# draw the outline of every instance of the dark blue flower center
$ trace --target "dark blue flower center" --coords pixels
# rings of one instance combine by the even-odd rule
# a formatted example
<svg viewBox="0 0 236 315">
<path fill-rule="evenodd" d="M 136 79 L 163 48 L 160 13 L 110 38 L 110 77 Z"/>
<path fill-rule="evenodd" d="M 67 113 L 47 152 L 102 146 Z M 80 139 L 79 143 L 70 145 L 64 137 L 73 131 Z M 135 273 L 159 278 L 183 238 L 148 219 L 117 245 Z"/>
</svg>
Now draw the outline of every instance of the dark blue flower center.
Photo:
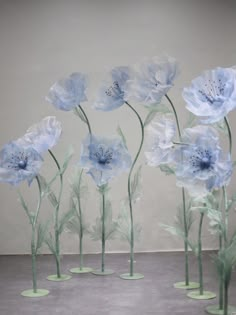
<svg viewBox="0 0 236 315">
<path fill-rule="evenodd" d="M 20 160 L 18 163 L 18 165 L 19 169 L 25 169 L 27 165 L 27 160 L 26 159 L 24 160 Z"/>
<path fill-rule="evenodd" d="M 27 167 L 28 162 L 28 158 L 25 152 L 20 151 L 15 154 L 11 154 L 11 155 L 8 162 L 8 168 L 11 168 L 17 170 L 25 170 Z"/>
<path fill-rule="evenodd" d="M 218 83 L 216 80 L 208 80 L 203 86 L 203 88 L 198 90 L 198 91 L 203 98 L 203 100 L 204 100 L 212 105 L 217 98 L 224 94 L 224 92 L 226 84 L 220 79 L 218 79 Z"/>
<path fill-rule="evenodd" d="M 206 149 L 197 149 L 195 153 L 195 154 L 190 157 L 190 162 L 193 168 L 194 168 L 193 173 L 204 171 L 209 171 L 213 169 L 214 163 L 212 159 L 212 155 L 210 151 Z"/>
<path fill-rule="evenodd" d="M 111 149 L 107 148 L 103 147 L 105 146 L 100 145 L 97 149 L 97 150 L 94 154 L 95 157 L 98 163 L 103 165 L 110 164 L 113 158 L 113 151 Z"/>
<path fill-rule="evenodd" d="M 124 96 L 124 92 L 121 89 L 119 85 L 118 81 L 114 81 L 112 85 L 105 91 L 106 95 L 113 98 L 122 98 L 122 100 Z"/>
</svg>

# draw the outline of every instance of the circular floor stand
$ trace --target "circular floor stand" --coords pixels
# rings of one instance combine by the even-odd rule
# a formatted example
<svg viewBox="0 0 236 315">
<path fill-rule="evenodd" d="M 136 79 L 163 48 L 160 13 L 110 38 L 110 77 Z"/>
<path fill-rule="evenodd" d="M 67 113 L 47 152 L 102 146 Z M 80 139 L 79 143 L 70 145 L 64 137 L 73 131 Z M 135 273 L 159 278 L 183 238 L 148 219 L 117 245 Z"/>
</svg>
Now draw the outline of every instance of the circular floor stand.
<svg viewBox="0 0 236 315">
<path fill-rule="evenodd" d="M 120 277 L 121 279 L 128 280 L 136 280 L 143 279 L 144 277 L 144 275 L 140 273 L 134 273 L 133 276 L 130 276 L 130 273 L 124 273 L 126 274 L 121 274 Z"/>
<path fill-rule="evenodd" d="M 199 286 L 199 283 L 195 282 L 189 282 L 188 286 L 187 284 L 186 286 L 186 282 L 182 281 L 184 282 L 180 282 L 174 283 L 174 287 L 178 289 L 183 289 L 190 290 L 199 288 L 200 284 Z"/>
<path fill-rule="evenodd" d="M 208 305 L 210 306 L 206 307 L 206 312 L 210 314 L 217 315 L 223 315 L 224 313 L 224 311 L 219 309 L 219 305 Z M 235 312 L 236 314 L 236 307 L 232 306 L 228 306 L 228 314 L 230 315 Z"/>
<path fill-rule="evenodd" d="M 47 280 L 51 281 L 55 281 L 57 282 L 70 280 L 72 277 L 69 275 L 62 274 L 60 278 L 55 274 L 56 275 L 49 275 L 47 278 Z"/>
<path fill-rule="evenodd" d="M 201 296 L 199 291 L 192 291 L 187 294 L 188 297 L 192 299 L 203 300 L 213 299 L 216 298 L 216 294 L 212 292 L 208 291 L 204 291 L 202 295 Z"/>
<path fill-rule="evenodd" d="M 72 273 L 77 274 L 90 273 L 94 270 L 91 268 L 87 267 L 79 268 L 81 267 L 77 267 L 75 268 L 71 268 L 69 271 Z"/>
<path fill-rule="evenodd" d="M 48 295 L 50 291 L 49 291 L 45 289 L 37 289 L 37 290 L 36 294 L 33 290 L 34 289 L 29 289 L 31 290 L 26 290 L 21 292 L 21 295 L 25 297 L 35 298 L 36 297 L 41 297 L 46 296 Z"/>
<path fill-rule="evenodd" d="M 111 269 L 105 269 L 104 271 L 98 270 L 94 270 L 93 269 L 92 274 L 100 276 L 104 276 L 113 274 L 115 272 Z"/>
</svg>

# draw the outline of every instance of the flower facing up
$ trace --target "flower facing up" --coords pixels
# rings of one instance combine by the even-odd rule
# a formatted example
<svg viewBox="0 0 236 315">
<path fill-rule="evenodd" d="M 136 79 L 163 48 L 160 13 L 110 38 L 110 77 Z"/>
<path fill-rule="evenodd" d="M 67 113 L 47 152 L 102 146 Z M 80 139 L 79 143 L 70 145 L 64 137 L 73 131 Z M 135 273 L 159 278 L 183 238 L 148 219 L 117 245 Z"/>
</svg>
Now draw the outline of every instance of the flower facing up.
<svg viewBox="0 0 236 315">
<path fill-rule="evenodd" d="M 66 111 L 72 110 L 82 102 L 88 100 L 85 93 L 87 86 L 87 78 L 84 74 L 78 73 L 73 73 L 67 78 L 58 81 L 49 89 L 49 95 L 45 99 L 52 104 L 58 109 Z"/>
<path fill-rule="evenodd" d="M 9 183 L 13 185 L 17 185 L 22 181 L 27 180 L 29 184 L 32 182 L 33 178 L 37 175 L 42 164 L 43 159 L 39 153 L 31 147 L 27 147 L 21 146 L 14 142 L 9 142 L 11 143 L 6 144 L 0 152 L 0 181 Z"/>
<path fill-rule="evenodd" d="M 145 154 L 147 161 L 147 165 L 156 167 L 162 164 L 166 164 L 172 162 L 173 158 L 173 140 L 175 136 L 176 129 L 174 121 L 172 119 L 165 117 L 157 117 L 157 119 L 154 119 L 151 124 L 147 128 L 147 140 L 148 150 Z"/>
<path fill-rule="evenodd" d="M 89 135 L 84 141 L 82 145 L 82 149 L 80 161 L 80 166 L 86 169 L 99 187 L 106 184 L 114 177 L 125 171 L 128 171 L 131 165 L 131 158 L 128 152 L 121 139 L 115 137 L 111 138 L 96 137 L 93 135 Z"/>
<path fill-rule="evenodd" d="M 177 74 L 178 70 L 177 63 L 175 59 L 167 56 L 160 57 L 162 58 L 154 57 L 151 59 L 146 61 L 140 65 L 140 71 L 137 72 L 133 79 L 129 81 L 126 93 L 128 98 L 132 98 L 137 101 L 142 103 L 146 106 L 151 106 L 160 103 L 162 98 L 169 90 L 173 86 L 173 82 Z"/>
<path fill-rule="evenodd" d="M 185 129 L 183 135 L 182 140 L 184 144 L 177 149 L 175 157 L 176 169 L 177 185 L 186 188 L 191 196 L 196 197 L 202 197 L 206 195 L 214 189 L 216 189 L 228 184 L 232 173 L 232 162 L 229 154 L 225 155 L 219 145 L 218 133 L 211 127 L 203 126 L 199 126 L 192 128 Z"/>
<path fill-rule="evenodd" d="M 34 125 L 29 128 L 24 136 L 16 141 L 19 145 L 22 145 L 27 147 L 31 147 L 41 154 L 50 149 L 57 144 L 61 135 L 62 130 L 61 123 L 53 116 L 48 116 L 43 119 L 37 124 Z"/>
<path fill-rule="evenodd" d="M 195 115 L 202 118 L 201 123 L 214 123 L 219 121 L 225 117 L 228 113 L 236 107 L 236 73 L 235 69 L 229 68 L 217 68 L 213 70 L 206 71 L 200 76 L 193 80 L 189 87 L 184 88 L 183 93 L 183 97 L 187 104 L 187 109 Z"/>
<path fill-rule="evenodd" d="M 121 106 L 125 103 L 125 94 L 124 92 L 126 87 L 127 81 L 130 77 L 130 70 L 128 67 L 122 66 L 124 67 L 117 67 L 111 70 L 110 76 L 110 80 L 111 82 L 104 84 L 100 89 L 98 93 L 98 95 L 93 105 L 93 107 L 97 110 L 106 111 L 110 111 L 115 109 Z"/>
</svg>

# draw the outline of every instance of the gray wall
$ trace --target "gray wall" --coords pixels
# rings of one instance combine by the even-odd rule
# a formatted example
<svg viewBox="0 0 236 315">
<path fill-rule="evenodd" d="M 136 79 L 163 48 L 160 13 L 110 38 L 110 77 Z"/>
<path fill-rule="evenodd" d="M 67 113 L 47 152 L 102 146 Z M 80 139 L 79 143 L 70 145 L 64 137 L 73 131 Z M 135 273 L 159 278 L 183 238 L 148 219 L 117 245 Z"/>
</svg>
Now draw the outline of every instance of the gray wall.
<svg viewBox="0 0 236 315">
<path fill-rule="evenodd" d="M 235 1 L 164 1 L 158 0 L 148 1 L 81 0 L 75 1 L 57 0 L 0 0 L 0 102 L 1 106 L 0 125 L 0 146 L 22 135 L 29 126 L 48 115 L 56 115 L 63 125 L 63 136 L 60 143 L 55 149 L 55 153 L 61 161 L 68 144 L 72 143 L 76 151 L 71 167 L 67 172 L 65 190 L 63 197 L 62 211 L 66 211 L 68 207 L 69 186 L 68 181 L 80 153 L 80 143 L 87 131 L 85 127 L 73 114 L 57 111 L 44 99 L 52 82 L 75 71 L 87 72 L 91 77 L 90 102 L 93 97 L 100 80 L 112 66 L 138 63 L 143 57 L 167 53 L 177 58 L 180 62 L 181 72 L 170 94 L 176 105 L 183 125 L 187 115 L 181 95 L 181 89 L 203 70 L 219 66 L 230 66 L 236 64 L 236 10 Z M 177 250 L 182 249 L 182 243 L 169 235 L 158 226 L 162 222 L 171 224 L 176 211 L 176 206 L 181 200 L 181 191 L 175 185 L 175 179 L 164 175 L 157 169 L 145 167 L 143 171 L 143 197 L 135 207 L 134 213 L 135 221 L 142 223 L 143 231 L 141 240 L 136 246 L 136 251 Z M 30 227 L 26 217 L 17 199 L 16 188 L 0 183 L 0 254 L 29 253 Z M 115 134 L 118 122 L 126 134 L 129 147 L 133 155 L 137 149 L 140 132 L 137 120 L 125 106 L 115 112 L 105 113 L 92 111 L 89 101 L 85 107 L 95 131 L 100 134 Z M 120 200 L 126 196 L 126 174 L 111 183 L 111 192 L 114 203 L 114 216 L 118 213 Z M 87 204 L 87 221 L 93 222 L 98 213 L 98 195 L 91 179 L 87 178 L 90 189 L 90 198 Z M 65 233 L 62 238 L 62 252 L 73 253 L 77 252 L 78 244 L 76 237 Z M 37 198 L 37 191 L 34 185 L 30 188 L 23 184 L 21 189 L 30 205 L 34 208 Z M 128 251 L 128 245 L 117 240 L 107 245 L 107 251 Z M 204 230 L 204 248 L 212 248 L 218 243 L 209 233 L 206 224 Z M 85 245 L 85 252 L 98 252 L 101 245 L 86 238 Z M 47 175 L 53 173 L 51 161 L 46 157 L 43 172 Z M 45 203 L 41 213 L 42 220 L 48 217 L 52 211 L 49 204 Z M 230 114 L 234 134 L 236 130 L 236 112 Z M 141 106 L 138 110 L 144 118 L 146 112 Z M 230 187 L 235 186 L 235 176 Z M 235 216 L 231 223 L 236 223 Z"/>
</svg>

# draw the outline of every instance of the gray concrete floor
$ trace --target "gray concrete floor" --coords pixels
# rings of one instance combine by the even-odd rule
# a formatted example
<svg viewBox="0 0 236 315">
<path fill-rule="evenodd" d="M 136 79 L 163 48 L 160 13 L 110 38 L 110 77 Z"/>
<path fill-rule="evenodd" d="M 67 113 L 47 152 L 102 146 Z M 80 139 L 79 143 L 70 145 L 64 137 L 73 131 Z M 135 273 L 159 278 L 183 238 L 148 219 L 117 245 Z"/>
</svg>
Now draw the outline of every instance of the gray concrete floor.
<svg viewBox="0 0 236 315">
<path fill-rule="evenodd" d="M 31 288 L 31 265 L 29 256 L 0 256 L 0 315 L 46 315 L 50 314 L 71 315 L 155 315 L 170 315 L 174 314 L 203 315 L 205 306 L 215 303 L 217 300 L 203 301 L 198 301 L 187 298 L 185 290 L 178 290 L 173 288 L 173 283 L 183 279 L 183 253 L 146 253 L 144 254 L 135 254 L 136 262 L 134 271 L 144 273 L 145 279 L 133 281 L 122 280 L 118 277 L 120 273 L 126 272 L 128 268 L 128 254 L 106 254 L 106 267 L 115 269 L 116 273 L 110 276 L 103 277 L 90 274 L 74 275 L 71 280 L 59 283 L 47 281 L 46 276 L 55 272 L 53 256 L 38 256 L 38 288 L 50 289 L 50 295 L 42 298 L 25 298 L 20 295 L 20 291 Z M 210 253 L 204 253 L 204 265 L 205 289 L 217 291 L 217 282 L 215 270 L 210 257 Z M 78 255 L 67 255 L 62 258 L 62 269 L 64 273 L 69 273 L 68 269 L 77 265 Z M 85 255 L 85 265 L 94 268 L 100 267 L 100 255 Z M 236 277 L 233 273 L 230 295 L 230 302 L 236 304 Z M 197 266 L 195 257 L 190 258 L 191 280 L 197 280 Z"/>
</svg>

